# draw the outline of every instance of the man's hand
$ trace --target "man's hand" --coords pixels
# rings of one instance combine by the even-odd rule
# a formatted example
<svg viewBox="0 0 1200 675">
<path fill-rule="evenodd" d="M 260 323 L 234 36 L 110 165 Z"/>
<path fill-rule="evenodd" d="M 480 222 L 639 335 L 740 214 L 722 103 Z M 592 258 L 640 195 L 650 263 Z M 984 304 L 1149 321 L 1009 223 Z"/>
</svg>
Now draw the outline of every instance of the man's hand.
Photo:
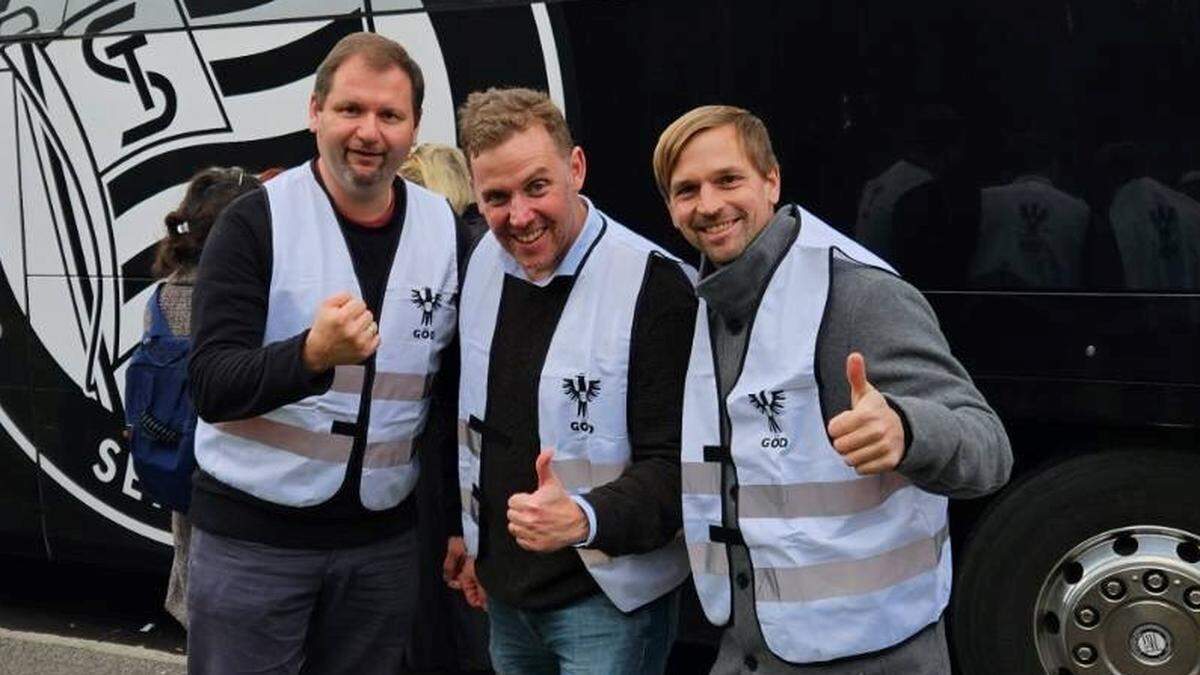
<svg viewBox="0 0 1200 675">
<path fill-rule="evenodd" d="M 589 523 L 582 509 L 568 494 L 552 468 L 553 449 L 543 449 L 536 460 L 535 467 L 538 479 L 538 487 L 535 492 L 514 494 L 508 501 L 508 529 L 522 548 L 537 552 L 552 552 L 584 541 L 589 533 Z"/>
<path fill-rule="evenodd" d="M 358 364 L 375 352 L 379 345 L 378 325 L 362 300 L 354 298 L 349 293 L 341 292 L 327 298 L 318 307 L 312 326 L 307 335 L 303 351 L 304 364 L 311 372 L 320 373 L 338 365 Z"/>
<path fill-rule="evenodd" d="M 885 399 L 867 380 L 865 359 L 855 351 L 849 355 L 846 362 L 846 373 L 851 389 L 851 409 L 841 413 L 830 420 L 827 430 L 834 447 L 848 465 L 860 475 L 876 474 L 894 470 L 903 457 L 905 444 L 903 425 L 899 416 L 889 405 Z"/>
<path fill-rule="evenodd" d="M 461 584 L 459 580 L 468 557 L 464 538 L 460 536 L 448 538 L 445 557 L 443 565 L 443 579 L 451 589 L 461 589 Z"/>
<path fill-rule="evenodd" d="M 487 594 L 479 582 L 475 572 L 475 558 L 467 555 L 457 580 L 458 586 L 462 591 L 469 606 L 485 611 L 487 610 Z"/>
</svg>

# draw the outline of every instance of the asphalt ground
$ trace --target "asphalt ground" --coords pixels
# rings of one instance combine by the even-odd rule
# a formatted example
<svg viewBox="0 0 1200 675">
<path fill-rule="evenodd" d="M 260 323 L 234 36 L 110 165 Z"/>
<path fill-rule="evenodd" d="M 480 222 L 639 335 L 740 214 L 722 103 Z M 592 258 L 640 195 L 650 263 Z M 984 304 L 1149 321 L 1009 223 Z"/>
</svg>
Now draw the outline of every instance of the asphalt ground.
<svg viewBox="0 0 1200 675">
<path fill-rule="evenodd" d="M 186 633 L 160 606 L 167 579 L 158 575 L 108 569 L 102 566 L 54 563 L 38 560 L 0 558 L 0 674 L 69 675 L 76 673 L 91 675 L 172 675 L 186 672 L 185 659 Z"/>
<path fill-rule="evenodd" d="M 174 675 L 186 673 L 186 633 L 161 606 L 166 587 L 165 572 L 161 574 L 107 568 L 102 565 L 50 562 L 0 556 L 0 675 Z M 715 651 L 710 644 L 676 642 L 667 673 L 706 673 Z M 445 675 L 430 673 L 410 673 L 406 675 Z"/>
</svg>

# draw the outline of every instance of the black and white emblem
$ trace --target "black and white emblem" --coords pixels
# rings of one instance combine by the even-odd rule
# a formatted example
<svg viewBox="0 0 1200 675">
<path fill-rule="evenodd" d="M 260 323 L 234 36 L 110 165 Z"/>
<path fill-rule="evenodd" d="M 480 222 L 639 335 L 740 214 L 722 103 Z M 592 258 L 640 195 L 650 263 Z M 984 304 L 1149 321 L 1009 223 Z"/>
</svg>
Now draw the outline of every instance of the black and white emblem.
<svg viewBox="0 0 1200 675">
<path fill-rule="evenodd" d="M 306 108 L 316 67 L 340 38 L 367 29 L 400 40 L 429 77 L 421 127 L 421 140 L 454 143 L 456 100 L 478 85 L 477 53 L 492 55 L 495 80 L 548 91 L 559 106 L 568 110 L 568 69 L 560 68 L 554 23 L 544 2 L 500 11 L 373 11 L 381 4 L 360 0 L 321 2 L 287 0 L 146 2 L 76 1 L 69 5 L 35 0 L 0 0 L 0 155 L 0 186 L 8 197 L 0 205 L 0 476 L 27 476 L 30 465 L 63 519 L 81 526 L 102 521 L 164 546 L 171 546 L 170 514 L 142 491 L 124 438 L 124 371 L 142 332 L 143 310 L 153 290 L 151 268 L 161 228 L 147 226 L 176 205 L 195 170 L 214 164 L 243 166 L 250 170 L 303 164 L 314 156 L 312 136 L 297 113 Z M 411 300 L 421 313 L 404 314 L 415 340 L 430 340 L 454 299 L 437 284 L 413 289 Z M 36 384 L 39 405 L 29 403 Z"/>
<path fill-rule="evenodd" d="M 434 311 L 441 307 L 442 294 L 434 293 L 428 286 L 420 289 L 412 288 L 411 295 L 411 301 L 422 311 L 421 326 L 430 326 L 432 323 Z"/>
<path fill-rule="evenodd" d="M 788 447 L 788 438 L 782 435 L 782 429 L 776 418 L 784 412 L 784 404 L 786 397 L 782 390 L 773 390 L 769 392 L 765 390 L 749 394 L 748 398 L 755 409 L 766 418 L 768 429 L 770 436 L 762 439 L 762 447 L 785 449 Z"/>
<path fill-rule="evenodd" d="M 588 413 L 588 404 L 597 398 L 601 390 L 601 384 L 599 379 L 589 379 L 583 374 L 578 374 L 572 378 L 563 378 L 563 390 L 568 399 L 576 403 L 576 415 L 578 419 L 572 422 L 570 426 L 572 430 L 591 433 L 595 428 L 587 421 Z"/>
</svg>

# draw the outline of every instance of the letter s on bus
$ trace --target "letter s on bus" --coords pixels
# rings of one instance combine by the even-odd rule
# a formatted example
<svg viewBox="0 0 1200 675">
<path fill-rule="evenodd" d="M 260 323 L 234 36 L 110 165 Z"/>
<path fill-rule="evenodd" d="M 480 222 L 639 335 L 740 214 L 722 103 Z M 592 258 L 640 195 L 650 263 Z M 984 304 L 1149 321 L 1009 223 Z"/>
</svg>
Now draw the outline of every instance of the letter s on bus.
<svg viewBox="0 0 1200 675">
<path fill-rule="evenodd" d="M 100 444 L 98 448 L 98 453 L 100 461 L 92 465 L 92 469 L 95 475 L 101 482 L 108 483 L 112 481 L 116 476 L 117 468 L 115 461 L 115 455 L 121 451 L 120 445 L 115 441 L 111 439 L 104 439 Z"/>
</svg>

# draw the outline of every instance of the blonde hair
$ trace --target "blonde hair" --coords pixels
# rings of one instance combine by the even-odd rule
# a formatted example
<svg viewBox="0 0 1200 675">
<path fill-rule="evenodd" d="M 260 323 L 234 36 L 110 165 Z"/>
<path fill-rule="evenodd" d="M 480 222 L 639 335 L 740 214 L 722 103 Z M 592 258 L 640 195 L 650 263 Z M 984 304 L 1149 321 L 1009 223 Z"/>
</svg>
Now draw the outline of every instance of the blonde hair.
<svg viewBox="0 0 1200 675">
<path fill-rule="evenodd" d="M 574 142 L 562 113 L 545 93 L 525 88 L 510 88 L 504 89 L 490 88 L 484 92 L 472 92 L 458 111 L 459 140 L 468 161 L 485 151 L 497 147 L 516 134 L 527 129 L 535 123 L 541 124 L 564 155 L 568 155 L 574 147 Z"/>
<path fill-rule="evenodd" d="M 447 198 L 456 214 L 460 215 L 473 200 L 468 169 L 461 151 L 451 146 L 434 143 L 423 143 L 413 149 L 397 172 L 404 178 L 440 194 Z"/>
<path fill-rule="evenodd" d="M 772 148 L 768 131 L 760 119 L 745 109 L 724 105 L 708 105 L 692 109 L 675 120 L 661 134 L 653 153 L 652 166 L 657 186 L 664 200 L 669 201 L 669 185 L 672 174 L 686 145 L 698 134 L 711 129 L 727 125 L 733 125 L 743 150 L 756 170 L 764 177 L 773 170 L 778 169 L 778 162 Z"/>
</svg>

